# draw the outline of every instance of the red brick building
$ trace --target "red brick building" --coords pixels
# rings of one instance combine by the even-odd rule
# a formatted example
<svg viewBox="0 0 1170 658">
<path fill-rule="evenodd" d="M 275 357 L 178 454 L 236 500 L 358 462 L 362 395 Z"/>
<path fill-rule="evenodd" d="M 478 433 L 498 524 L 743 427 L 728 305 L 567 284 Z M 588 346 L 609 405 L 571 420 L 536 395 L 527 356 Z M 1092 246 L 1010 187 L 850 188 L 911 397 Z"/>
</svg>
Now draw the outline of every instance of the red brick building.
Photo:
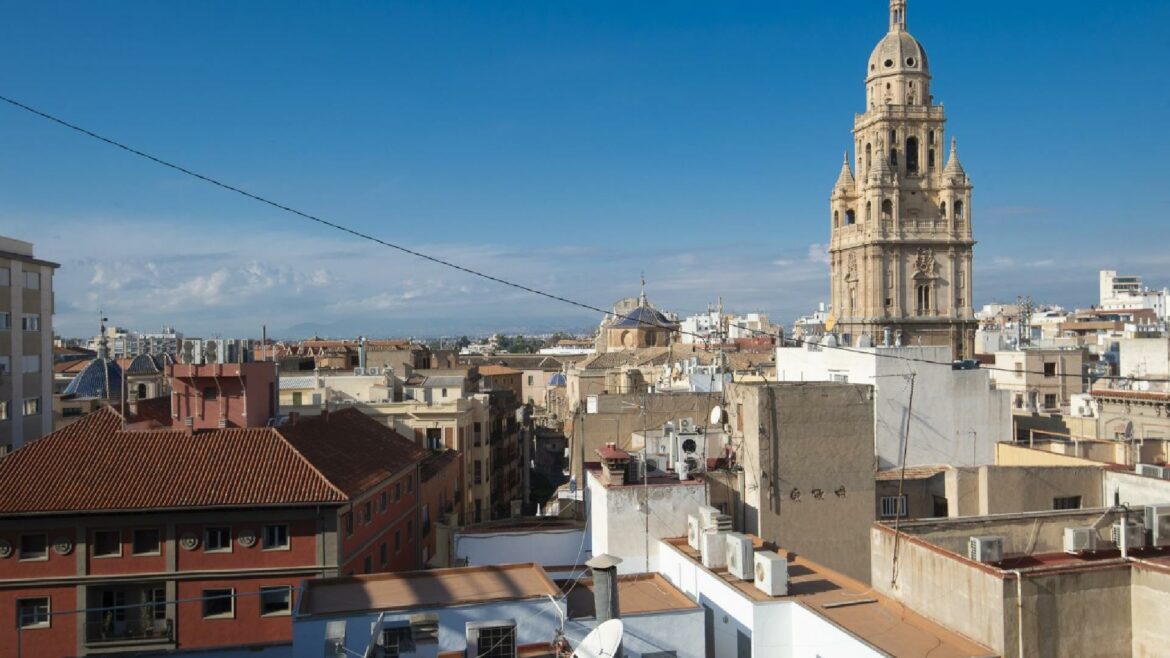
<svg viewBox="0 0 1170 658">
<path fill-rule="evenodd" d="M 442 542 L 450 541 L 448 536 L 440 537 L 439 524 L 446 524 L 457 527 L 466 520 L 464 513 L 464 499 L 462 494 L 463 454 L 455 450 L 447 450 L 439 452 L 434 452 L 423 461 L 420 467 L 421 493 L 420 504 L 421 533 L 420 558 L 423 565 L 430 566 L 447 566 L 449 546 L 441 546 Z"/>
<path fill-rule="evenodd" d="M 296 584 L 308 577 L 419 568 L 419 465 L 426 451 L 357 410 L 349 409 L 284 426 L 191 430 L 180 422 L 159 428 L 159 414 L 147 422 L 106 407 L 0 460 L 0 621 L 0 654 L 47 658 L 127 651 L 213 648 L 289 643 Z"/>
</svg>

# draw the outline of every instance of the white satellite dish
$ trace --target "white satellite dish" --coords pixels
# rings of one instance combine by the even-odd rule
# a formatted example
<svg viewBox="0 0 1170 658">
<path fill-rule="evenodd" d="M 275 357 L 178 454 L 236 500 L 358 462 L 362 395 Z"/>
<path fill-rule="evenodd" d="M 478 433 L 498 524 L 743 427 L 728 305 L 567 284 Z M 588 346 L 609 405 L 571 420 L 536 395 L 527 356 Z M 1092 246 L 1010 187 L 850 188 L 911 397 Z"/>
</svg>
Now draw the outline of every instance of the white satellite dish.
<svg viewBox="0 0 1170 658">
<path fill-rule="evenodd" d="M 722 425 L 723 421 L 723 411 L 721 406 L 716 405 L 711 410 L 709 421 L 711 425 Z"/>
<path fill-rule="evenodd" d="M 584 638 L 573 653 L 571 658 L 603 658 L 615 656 L 621 645 L 624 629 L 620 619 L 611 619 L 601 624 Z"/>
</svg>

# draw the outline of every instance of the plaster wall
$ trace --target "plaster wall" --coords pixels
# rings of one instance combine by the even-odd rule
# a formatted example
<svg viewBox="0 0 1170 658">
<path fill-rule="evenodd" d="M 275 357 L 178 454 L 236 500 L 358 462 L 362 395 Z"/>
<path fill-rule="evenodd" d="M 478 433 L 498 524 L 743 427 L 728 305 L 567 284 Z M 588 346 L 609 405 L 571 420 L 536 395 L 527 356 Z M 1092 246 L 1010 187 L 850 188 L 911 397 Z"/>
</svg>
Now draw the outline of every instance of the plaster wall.
<svg viewBox="0 0 1170 658">
<path fill-rule="evenodd" d="M 1025 574 L 1023 585 L 1023 618 L 1024 654 L 1030 658 L 1064 658 L 1070 656 L 1089 658 L 1130 658 L 1132 648 L 1130 565 L 1119 564 L 1109 568 L 1096 568 L 1084 571 L 1046 574 Z M 1005 614 L 1005 651 L 1010 655 L 1017 650 L 1016 583 L 1005 579 L 1003 610 Z"/>
<path fill-rule="evenodd" d="M 631 485 L 606 486 L 593 476 L 587 478 L 590 503 L 591 546 L 593 556 L 605 553 L 619 557 L 624 561 L 617 568 L 620 574 L 656 571 L 658 551 L 654 548 L 660 539 L 687 535 L 687 518 L 689 514 L 697 514 L 699 507 L 706 504 L 706 487 L 695 481 L 675 485 L 661 484 L 647 486 Z M 639 509 L 644 502 L 648 506 Z"/>
<path fill-rule="evenodd" d="M 529 532 L 467 533 L 457 531 L 454 540 L 455 559 L 467 559 L 467 566 L 503 564 L 521 562 L 535 562 L 544 567 L 576 565 L 583 564 L 591 555 L 591 546 L 586 528 L 539 530 Z"/>
<path fill-rule="evenodd" d="M 1054 499 L 1058 497 L 1081 496 L 1081 507 L 1094 508 L 1103 506 L 1101 494 L 1102 470 L 1099 466 L 1011 467 L 986 466 L 979 469 L 979 504 L 978 515 L 1054 510 Z"/>
<path fill-rule="evenodd" d="M 875 450 L 881 470 L 901 465 L 907 416 L 910 416 L 910 443 L 905 448 L 905 463 L 911 466 L 949 464 L 955 467 L 994 463 L 994 443 L 1012 438 L 1012 422 L 1008 392 L 993 389 L 988 372 L 981 370 L 951 370 L 951 349 L 938 346 L 852 348 L 848 351 L 808 344 L 800 347 L 777 348 L 777 378 L 782 381 L 844 381 L 875 385 Z M 910 400 L 909 377 L 914 374 L 914 398 Z"/>
<path fill-rule="evenodd" d="M 1163 568 L 1156 568 L 1138 564 L 1133 569 L 1131 574 L 1132 658 L 1152 658 L 1165 655 L 1170 647 L 1170 626 L 1166 622 L 1166 611 L 1170 609 L 1170 573 Z"/>
<path fill-rule="evenodd" d="M 1135 506 L 1170 503 L 1170 480 L 1164 480 L 1152 477 L 1142 476 L 1132 472 L 1104 471 L 1102 483 L 1103 491 L 1102 495 L 1106 504 L 1112 505 L 1116 501 L 1126 505 Z"/>
</svg>

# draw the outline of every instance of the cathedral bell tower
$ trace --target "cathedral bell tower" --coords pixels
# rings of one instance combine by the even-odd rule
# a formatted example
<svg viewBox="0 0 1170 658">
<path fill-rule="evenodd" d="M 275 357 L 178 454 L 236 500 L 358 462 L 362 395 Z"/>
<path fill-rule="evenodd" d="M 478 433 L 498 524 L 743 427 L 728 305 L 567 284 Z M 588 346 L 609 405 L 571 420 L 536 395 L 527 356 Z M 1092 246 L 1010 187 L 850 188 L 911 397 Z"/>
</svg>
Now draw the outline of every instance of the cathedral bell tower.
<svg viewBox="0 0 1170 658">
<path fill-rule="evenodd" d="M 953 138 L 944 164 L 944 109 L 933 102 L 928 56 L 919 42 L 906 31 L 906 0 L 891 0 L 889 30 L 869 57 L 866 81 L 866 112 L 855 115 L 854 136 L 855 157 L 852 166 L 847 152 L 830 199 L 831 304 L 837 333 L 851 345 L 882 344 L 888 336 L 891 345 L 948 345 L 956 358 L 973 358 L 976 323 L 972 306 L 972 279 L 971 184 L 958 159 L 956 142 Z"/>
</svg>

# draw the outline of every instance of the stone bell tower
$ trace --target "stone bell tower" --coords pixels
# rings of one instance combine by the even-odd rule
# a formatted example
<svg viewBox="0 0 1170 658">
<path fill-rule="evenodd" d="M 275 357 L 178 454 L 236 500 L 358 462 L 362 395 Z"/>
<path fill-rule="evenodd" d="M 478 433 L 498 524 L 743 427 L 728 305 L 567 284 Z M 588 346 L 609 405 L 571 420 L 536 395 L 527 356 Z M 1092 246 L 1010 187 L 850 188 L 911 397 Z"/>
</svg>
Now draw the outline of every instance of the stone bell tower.
<svg viewBox="0 0 1170 658">
<path fill-rule="evenodd" d="M 852 166 L 847 152 L 831 196 L 831 302 L 836 332 L 851 345 L 880 345 L 889 337 L 890 345 L 951 345 L 955 358 L 973 358 L 976 323 L 972 306 L 972 277 L 971 184 L 960 163 L 954 138 L 944 165 L 943 159 L 945 116 L 943 107 L 933 103 L 928 56 L 919 42 L 906 31 L 906 0 L 891 0 L 889 31 L 876 46 L 868 61 L 866 83 L 866 112 L 855 115 L 854 134 L 855 157 Z"/>
</svg>

